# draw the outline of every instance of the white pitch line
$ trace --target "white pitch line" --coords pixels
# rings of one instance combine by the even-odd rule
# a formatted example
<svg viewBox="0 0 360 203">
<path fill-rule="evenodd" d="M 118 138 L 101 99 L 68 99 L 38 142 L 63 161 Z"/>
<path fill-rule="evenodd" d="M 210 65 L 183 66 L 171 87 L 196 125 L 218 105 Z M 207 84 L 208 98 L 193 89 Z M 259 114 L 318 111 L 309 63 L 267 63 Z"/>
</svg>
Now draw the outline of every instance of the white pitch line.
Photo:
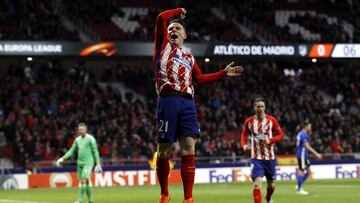
<svg viewBox="0 0 360 203">
<path fill-rule="evenodd" d="M 0 202 L 3 203 L 49 203 L 51 202 L 46 202 L 32 201 L 15 200 L 5 199 L 0 199 Z"/>
<path fill-rule="evenodd" d="M 330 187 L 335 188 L 333 187 L 338 188 L 348 188 L 359 187 L 359 185 L 316 185 L 316 187 Z"/>
</svg>

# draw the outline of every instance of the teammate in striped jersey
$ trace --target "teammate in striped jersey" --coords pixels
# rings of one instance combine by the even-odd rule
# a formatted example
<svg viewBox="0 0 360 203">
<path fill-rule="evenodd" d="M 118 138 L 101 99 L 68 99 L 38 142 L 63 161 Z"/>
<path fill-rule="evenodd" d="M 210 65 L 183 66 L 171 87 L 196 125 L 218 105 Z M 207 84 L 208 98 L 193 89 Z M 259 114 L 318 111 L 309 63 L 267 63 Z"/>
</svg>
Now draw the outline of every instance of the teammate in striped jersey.
<svg viewBox="0 0 360 203">
<path fill-rule="evenodd" d="M 223 70 L 210 74 L 202 74 L 192 54 L 184 49 L 183 43 L 186 38 L 186 33 L 183 21 L 187 10 L 178 7 L 177 9 L 164 11 L 158 15 L 155 30 L 154 55 L 153 59 L 156 82 L 156 88 L 158 96 L 158 100 L 156 113 L 157 121 L 157 131 L 159 146 L 159 156 L 157 160 L 157 174 L 161 189 L 159 203 L 167 203 L 170 199 L 170 195 L 168 189 L 169 163 L 169 159 L 172 154 L 172 147 L 175 142 L 179 140 L 181 159 L 181 174 L 183 182 L 184 194 L 184 202 L 189 203 L 194 201 L 192 194 L 195 172 L 195 144 L 200 133 L 200 129 L 195 106 L 194 97 L 193 77 L 198 84 L 204 84 L 216 81 L 226 76 L 235 76 L 240 75 L 243 71 L 242 66 L 233 66 L 232 62 Z"/>
<path fill-rule="evenodd" d="M 305 122 L 303 125 L 303 129 L 298 133 L 297 138 L 297 147 L 296 154 L 298 162 L 298 166 L 299 166 L 297 174 L 297 181 L 296 192 L 299 194 L 304 195 L 308 195 L 309 193 L 303 189 L 302 185 L 306 180 L 307 179 L 309 174 L 311 174 L 310 166 L 310 162 L 308 156 L 308 151 L 312 152 L 317 158 L 321 159 L 322 155 L 317 152 L 309 145 L 309 141 L 308 141 L 310 133 L 311 133 L 312 126 L 310 122 Z"/>
<path fill-rule="evenodd" d="M 271 197 L 275 189 L 274 178 L 275 180 L 275 157 L 273 144 L 282 141 L 283 137 L 283 133 L 281 127 L 280 127 L 276 118 L 265 113 L 265 100 L 259 97 L 255 99 L 253 105 L 255 113 L 256 114 L 246 119 L 243 126 L 241 137 L 241 145 L 244 151 L 251 150 L 251 158 L 250 162 L 251 172 L 251 177 L 254 183 L 253 196 L 255 203 L 261 203 L 261 185 L 262 177 L 265 176 L 267 180 L 267 185 L 266 202 L 272 202 Z M 251 144 L 247 144 L 249 140 Z"/>
</svg>

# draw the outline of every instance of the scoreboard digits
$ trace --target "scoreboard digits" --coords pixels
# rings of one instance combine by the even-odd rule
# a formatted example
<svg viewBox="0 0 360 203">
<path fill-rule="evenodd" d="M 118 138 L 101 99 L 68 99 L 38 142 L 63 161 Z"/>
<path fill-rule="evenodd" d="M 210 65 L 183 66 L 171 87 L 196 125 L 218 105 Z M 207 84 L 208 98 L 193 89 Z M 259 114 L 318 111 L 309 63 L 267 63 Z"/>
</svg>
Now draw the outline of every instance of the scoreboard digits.
<svg viewBox="0 0 360 203">
<path fill-rule="evenodd" d="M 333 58 L 359 58 L 360 56 L 360 44 L 336 44 L 336 45 L 333 52 L 331 56 Z"/>
</svg>

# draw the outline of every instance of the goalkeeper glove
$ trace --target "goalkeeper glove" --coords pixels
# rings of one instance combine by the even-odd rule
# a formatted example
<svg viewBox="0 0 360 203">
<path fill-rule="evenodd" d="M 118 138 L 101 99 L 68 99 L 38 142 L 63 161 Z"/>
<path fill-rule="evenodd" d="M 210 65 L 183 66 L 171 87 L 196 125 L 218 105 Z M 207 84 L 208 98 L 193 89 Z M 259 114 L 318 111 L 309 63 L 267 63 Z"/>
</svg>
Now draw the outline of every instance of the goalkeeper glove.
<svg viewBox="0 0 360 203">
<path fill-rule="evenodd" d="M 61 164 L 64 160 L 64 158 L 63 157 L 59 158 L 56 162 L 56 166 L 59 167 L 60 167 Z"/>
<path fill-rule="evenodd" d="M 95 173 L 101 173 L 103 170 L 101 166 L 102 165 L 96 165 L 94 169 Z"/>
</svg>

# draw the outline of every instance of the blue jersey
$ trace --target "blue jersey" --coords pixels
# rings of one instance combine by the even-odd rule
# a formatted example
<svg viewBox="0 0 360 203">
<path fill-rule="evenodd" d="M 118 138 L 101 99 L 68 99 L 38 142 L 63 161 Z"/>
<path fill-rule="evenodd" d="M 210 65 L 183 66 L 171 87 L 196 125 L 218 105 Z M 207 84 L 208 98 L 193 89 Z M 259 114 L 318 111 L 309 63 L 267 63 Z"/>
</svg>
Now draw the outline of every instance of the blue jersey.
<svg viewBox="0 0 360 203">
<path fill-rule="evenodd" d="M 308 151 L 305 147 L 305 143 L 309 142 L 308 141 L 308 134 L 303 130 L 299 132 L 297 136 L 297 147 L 296 154 L 298 158 L 305 158 L 305 160 L 308 156 Z"/>
</svg>

